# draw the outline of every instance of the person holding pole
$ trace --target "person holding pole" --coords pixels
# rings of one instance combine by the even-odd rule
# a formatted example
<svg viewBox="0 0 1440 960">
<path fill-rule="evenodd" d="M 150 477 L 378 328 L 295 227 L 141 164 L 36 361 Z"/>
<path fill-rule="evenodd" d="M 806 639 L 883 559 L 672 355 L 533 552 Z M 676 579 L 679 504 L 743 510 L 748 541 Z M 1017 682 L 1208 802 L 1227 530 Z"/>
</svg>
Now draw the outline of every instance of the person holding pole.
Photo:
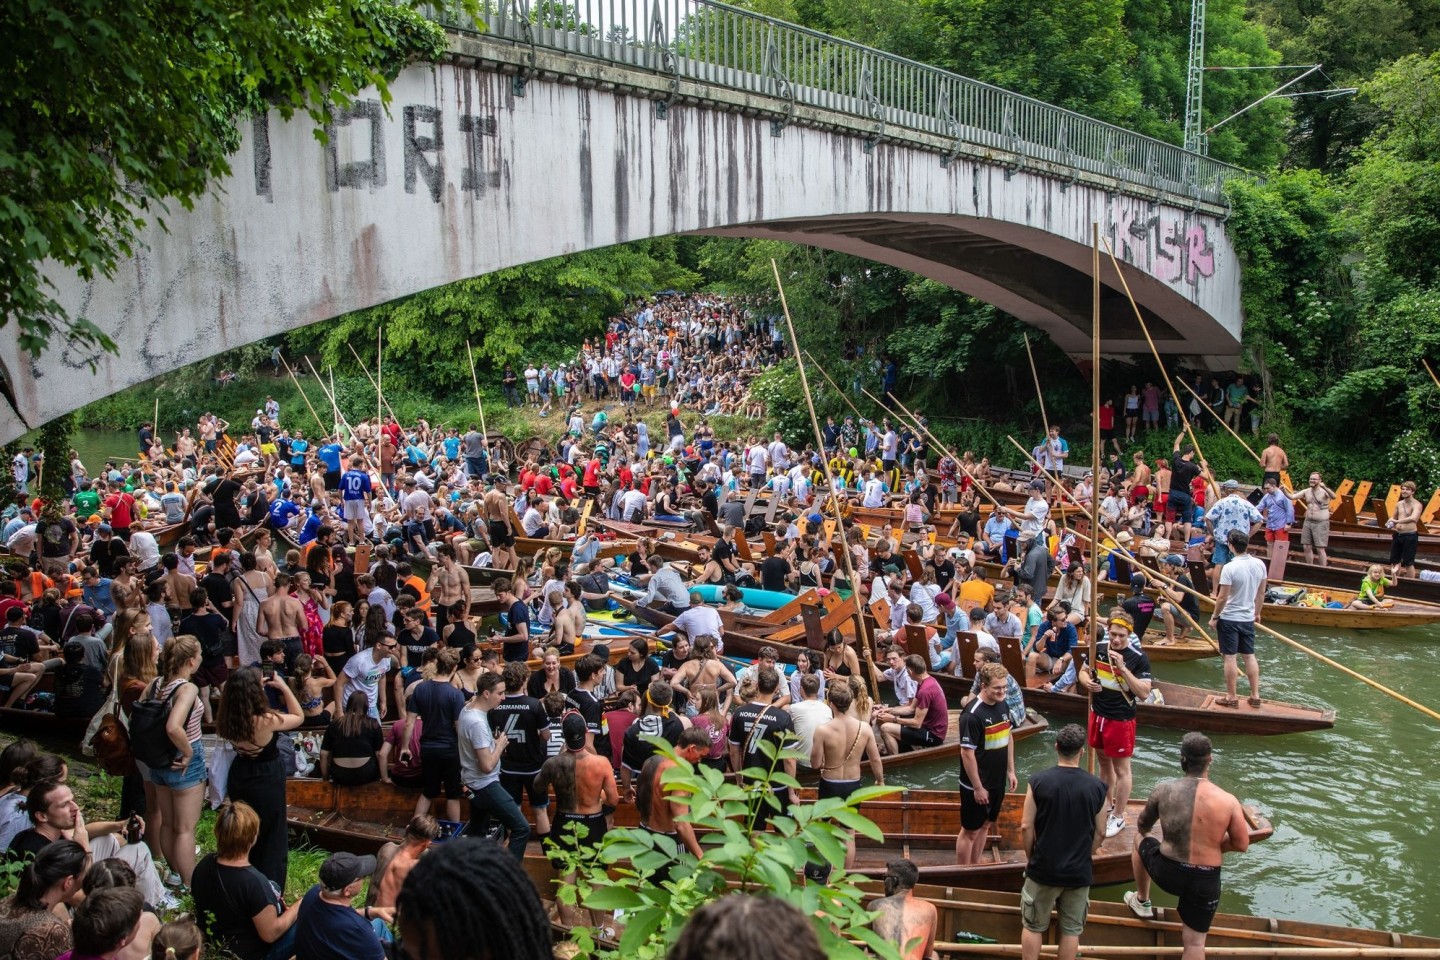
<svg viewBox="0 0 1440 960">
<path fill-rule="evenodd" d="M 1089 723 L 1089 745 L 1099 751 L 1099 770 L 1112 802 L 1105 829 L 1105 837 L 1115 836 L 1125 828 L 1124 816 L 1132 788 L 1131 758 L 1134 751 L 1137 701 L 1149 698 L 1152 684 L 1151 665 L 1133 632 L 1133 623 L 1125 612 L 1115 612 L 1110 618 L 1106 637 L 1095 644 L 1094 665 L 1086 664 L 1078 669 L 1078 685 L 1092 694 L 1092 710 Z"/>
</svg>

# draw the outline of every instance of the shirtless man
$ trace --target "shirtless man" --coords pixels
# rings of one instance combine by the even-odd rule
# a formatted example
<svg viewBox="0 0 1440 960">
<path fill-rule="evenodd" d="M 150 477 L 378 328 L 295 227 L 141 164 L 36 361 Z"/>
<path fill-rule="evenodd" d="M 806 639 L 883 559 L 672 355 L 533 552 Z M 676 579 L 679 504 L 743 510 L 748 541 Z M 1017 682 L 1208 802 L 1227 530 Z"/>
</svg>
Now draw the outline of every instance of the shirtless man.
<svg viewBox="0 0 1440 960">
<path fill-rule="evenodd" d="M 708 686 L 715 689 L 718 702 L 723 704 L 727 695 L 736 685 L 736 679 L 728 667 L 718 658 L 715 647 L 715 638 L 708 636 L 698 636 L 693 643 L 691 655 L 676 672 L 671 681 L 672 686 L 684 692 L 691 703 L 697 702 L 700 690 Z"/>
<path fill-rule="evenodd" d="M 1318 552 L 1320 565 L 1328 567 L 1328 556 L 1327 552 L 1330 529 L 1330 506 L 1335 496 L 1334 492 L 1324 485 L 1320 472 L 1311 472 L 1308 485 L 1304 490 L 1290 492 L 1291 499 L 1304 504 L 1304 515 L 1301 539 L 1306 564 L 1314 563 L 1314 553 Z"/>
<path fill-rule="evenodd" d="M 849 715 L 854 696 L 847 683 L 837 683 L 828 687 L 827 697 L 834 712 L 833 719 L 815 729 L 809 761 L 812 769 L 821 772 L 817 799 L 835 798 L 848 799 L 851 793 L 860 786 L 862 760 L 868 760 L 871 773 L 877 785 L 884 786 L 884 771 L 880 749 L 871 726 Z M 855 855 L 855 838 L 850 834 L 847 839 L 845 865 L 847 870 L 853 867 Z"/>
<path fill-rule="evenodd" d="M 552 625 L 548 638 L 543 641 L 546 647 L 553 646 L 563 654 L 574 651 L 578 642 L 578 635 L 574 618 L 566 615 L 567 605 L 564 590 L 553 589 L 544 599 L 551 609 Z"/>
<path fill-rule="evenodd" d="M 427 587 L 431 594 L 432 608 L 436 610 L 436 630 L 442 632 L 448 621 L 448 610 L 456 605 L 468 601 L 470 588 L 468 576 L 456 561 L 455 549 L 451 544 L 442 543 L 435 549 L 438 560 Z"/>
<path fill-rule="evenodd" d="M 499 569 L 515 569 L 518 564 L 518 555 L 514 549 L 515 533 L 510 517 L 511 507 L 506 495 L 498 489 L 492 489 L 484 495 L 482 514 L 486 522 L 492 557 L 492 567 Z"/>
<path fill-rule="evenodd" d="M 1260 462 L 1263 471 L 1262 484 L 1271 480 L 1280 488 L 1281 472 L 1288 470 L 1289 464 L 1288 456 L 1280 444 L 1278 434 L 1270 433 L 1267 439 L 1267 445 L 1261 453 Z"/>
<path fill-rule="evenodd" d="M 937 956 L 934 945 L 938 917 L 936 907 L 928 901 L 915 898 L 913 890 L 919 878 L 918 867 L 907 858 L 889 861 L 884 879 L 885 897 L 868 904 L 868 910 L 879 913 L 873 922 L 875 932 L 897 946 L 902 960 L 928 960 Z"/>
<path fill-rule="evenodd" d="M 641 827 L 651 833 L 677 840 L 697 860 L 704 856 L 692 824 L 680 820 L 688 811 L 688 803 L 678 798 L 678 791 L 666 791 L 662 785 L 664 772 L 677 764 L 663 754 L 657 753 L 645 762 L 640 774 L 636 798 Z M 707 732 L 690 726 L 680 734 L 675 749 L 677 754 L 693 766 L 711 750 Z M 650 881 L 658 886 L 668 880 L 675 861 L 669 861 L 650 874 Z"/>
<path fill-rule="evenodd" d="M 257 628 L 264 637 L 284 643 L 285 655 L 285 670 L 287 674 L 293 673 L 295 659 L 303 652 L 302 635 L 308 627 L 303 603 L 289 593 L 290 575 L 280 572 L 274 580 L 274 593 L 260 603 Z"/>
<path fill-rule="evenodd" d="M 182 617 L 190 612 L 190 595 L 197 585 L 196 578 L 180 571 L 178 554 L 167 554 L 162 560 L 162 565 L 166 571 L 163 577 L 169 597 L 168 606 L 177 609 Z"/>
<path fill-rule="evenodd" d="M 372 882 L 367 899 L 367 906 L 394 908 L 398 894 L 410 872 L 439 835 L 440 828 L 434 817 L 427 815 L 420 815 L 412 818 L 407 826 L 401 843 L 387 842 L 377 854 L 377 866 L 374 876 L 379 879 Z"/>
<path fill-rule="evenodd" d="M 591 857 L 607 832 L 607 813 L 612 812 L 619 802 L 613 767 L 608 760 L 587 749 L 589 731 L 585 718 L 574 711 L 565 717 L 560 728 L 565 748 L 560 754 L 545 761 L 534 781 L 537 792 L 544 793 L 554 786 L 558 813 L 548 843 Z M 579 922 L 578 912 L 563 903 L 559 907 L 562 924 Z M 562 879 L 569 885 L 574 882 L 573 872 Z"/>
<path fill-rule="evenodd" d="M 1221 896 L 1221 858 L 1228 851 L 1244 852 L 1249 846 L 1249 816 L 1237 799 L 1207 779 L 1212 759 L 1211 741 L 1199 732 L 1186 733 L 1181 744 L 1182 778 L 1161 783 L 1153 790 L 1139 819 L 1132 862 L 1138 888 L 1125 894 L 1125 903 L 1141 919 L 1153 919 L 1154 911 L 1149 899 L 1151 881 L 1178 897 L 1178 913 L 1182 921 L 1183 960 L 1204 960 L 1206 936 Z M 1147 836 L 1159 821 L 1165 840 Z"/>
<path fill-rule="evenodd" d="M 1390 560 L 1393 577 L 1407 576 L 1412 578 L 1416 576 L 1415 558 L 1419 540 L 1419 521 L 1424 508 L 1415 498 L 1416 482 L 1408 480 L 1401 484 L 1399 497 L 1388 525 L 1392 532 L 1392 539 Z"/>
</svg>

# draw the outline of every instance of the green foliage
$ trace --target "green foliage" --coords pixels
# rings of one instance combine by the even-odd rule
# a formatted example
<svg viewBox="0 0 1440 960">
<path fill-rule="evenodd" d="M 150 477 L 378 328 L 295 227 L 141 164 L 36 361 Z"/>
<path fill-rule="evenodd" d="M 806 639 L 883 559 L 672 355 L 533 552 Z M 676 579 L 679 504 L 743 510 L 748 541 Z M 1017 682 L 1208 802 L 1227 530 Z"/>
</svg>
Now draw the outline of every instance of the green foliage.
<svg viewBox="0 0 1440 960">
<path fill-rule="evenodd" d="M 899 792 L 895 787 L 863 787 L 846 800 L 833 798 L 796 806 L 770 817 L 773 833 L 753 828 L 760 805 L 773 802 L 773 789 L 798 784 L 779 769 L 783 759 L 800 757 L 798 751 L 761 743 L 771 767 L 746 769 L 743 785 L 706 766 L 694 767 L 676 755 L 671 745 L 652 737 L 658 749 L 677 763 L 662 775 L 663 791 L 684 797 L 689 811 L 680 819 L 693 824 L 706 850 L 698 861 L 676 839 L 626 827 L 608 832 L 600 848 L 592 853 L 564 854 L 564 872 L 577 871 L 575 885 L 562 884 L 557 894 L 562 902 L 597 911 L 624 911 L 625 928 L 616 950 L 596 950 L 597 928 L 580 928 L 574 940 L 582 956 L 636 960 L 661 960 L 694 910 L 735 890 L 745 894 L 761 892 L 787 902 L 809 918 L 827 956 L 842 960 L 899 959 L 896 945 L 879 938 L 869 927 L 872 916 L 864 907 L 864 895 L 844 869 L 846 838 L 851 831 L 879 841 L 883 837 L 877 826 L 857 811 L 859 803 Z M 804 884 L 798 877 L 807 862 L 823 862 L 834 870 L 825 885 Z M 666 862 L 674 862 L 670 880 L 659 886 L 644 878 Z"/>
<path fill-rule="evenodd" d="M 87 318 L 69 316 L 54 299 L 40 266 L 48 260 L 87 279 L 112 275 L 120 259 L 131 254 L 147 220 L 163 224 L 172 202 L 188 209 L 215 179 L 229 173 L 229 157 L 239 145 L 237 120 L 272 106 L 287 118 L 302 109 L 323 124 L 329 103 L 343 102 L 374 83 L 386 97 L 386 81 L 414 58 L 436 58 L 443 50 L 443 32 L 415 10 L 383 0 L 195 0 L 165 5 L 95 0 L 19 0 L 0 11 L 0 35 L 6 37 L 0 111 L 0 243 L 8 252 L 0 267 L 0 323 L 17 322 L 21 347 L 38 355 L 57 333 L 64 339 L 117 349 Z"/>
</svg>

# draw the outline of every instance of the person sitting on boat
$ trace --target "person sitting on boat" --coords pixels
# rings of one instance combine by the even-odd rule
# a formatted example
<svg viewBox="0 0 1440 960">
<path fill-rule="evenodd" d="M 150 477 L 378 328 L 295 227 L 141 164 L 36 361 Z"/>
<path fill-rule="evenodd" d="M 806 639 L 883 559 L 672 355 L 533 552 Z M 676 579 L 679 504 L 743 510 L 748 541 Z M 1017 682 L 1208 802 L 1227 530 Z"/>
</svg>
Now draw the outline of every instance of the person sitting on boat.
<svg viewBox="0 0 1440 960">
<path fill-rule="evenodd" d="M 1200 614 L 1198 602 L 1194 595 L 1171 585 L 1162 580 L 1158 585 L 1161 601 L 1158 606 L 1166 625 L 1166 640 L 1155 642 L 1160 645 L 1167 645 L 1188 639 L 1192 625 L 1198 624 Z M 1193 588 L 1193 584 L 1186 570 L 1186 560 L 1182 555 L 1172 553 L 1165 556 L 1163 562 L 1168 577 L 1181 587 Z"/>
<path fill-rule="evenodd" d="M 678 571 L 671 567 L 659 556 L 651 556 L 647 561 L 651 576 L 647 591 L 638 601 L 639 605 L 678 615 L 685 612 L 689 607 L 689 597 L 685 584 Z"/>
<path fill-rule="evenodd" d="M 931 678 L 924 658 L 917 655 L 906 655 L 902 647 L 893 644 L 887 652 L 887 670 L 879 671 L 872 665 L 878 679 L 889 680 L 893 685 L 898 706 L 876 705 L 872 715 L 872 722 L 886 749 L 886 756 L 902 752 L 902 742 L 906 750 L 935 744 L 927 742 L 938 736 L 936 743 L 944 741 L 944 731 L 934 713 L 933 697 L 928 691 L 923 704 L 918 696 L 921 682 L 927 680 L 938 689 L 938 683 Z M 945 725 L 948 729 L 948 712 L 943 712 L 943 695 L 941 702 Z"/>
<path fill-rule="evenodd" d="M 767 645 L 760 648 L 756 659 L 735 674 L 737 690 L 746 686 L 747 682 L 751 684 L 755 683 L 761 671 L 766 668 L 774 669 L 783 676 L 783 672 L 778 664 L 778 654 L 774 646 Z M 780 710 L 787 707 L 792 703 L 788 685 L 777 688 L 776 696 L 771 705 Z"/>
<path fill-rule="evenodd" d="M 916 897 L 914 890 L 919 878 L 919 868 L 909 859 L 896 859 L 887 864 L 884 880 L 885 896 L 868 904 L 866 909 L 877 915 L 872 924 L 877 934 L 899 948 L 902 960 L 926 960 L 937 955 L 934 946 L 937 932 L 938 914 L 935 905 L 927 900 Z"/>
<path fill-rule="evenodd" d="M 1079 644 L 1076 627 L 1068 621 L 1068 604 L 1055 604 L 1046 613 L 1046 620 L 1036 632 L 1035 637 L 1025 649 L 1027 671 L 1036 676 L 1060 676 L 1073 660 L 1072 652 Z"/>
<path fill-rule="evenodd" d="M 723 636 L 724 626 L 718 611 L 705 603 L 701 594 L 697 591 L 691 591 L 689 598 L 689 607 L 677 616 L 671 626 L 676 633 L 693 639 L 701 636 L 718 637 Z"/>
<path fill-rule="evenodd" d="M 1385 574 L 1384 565 L 1372 564 L 1367 569 L 1366 576 L 1362 579 L 1359 592 L 1350 605 L 1354 609 L 1369 609 L 1394 607 L 1394 602 L 1384 597 L 1384 589 L 1394 583 Z"/>
</svg>

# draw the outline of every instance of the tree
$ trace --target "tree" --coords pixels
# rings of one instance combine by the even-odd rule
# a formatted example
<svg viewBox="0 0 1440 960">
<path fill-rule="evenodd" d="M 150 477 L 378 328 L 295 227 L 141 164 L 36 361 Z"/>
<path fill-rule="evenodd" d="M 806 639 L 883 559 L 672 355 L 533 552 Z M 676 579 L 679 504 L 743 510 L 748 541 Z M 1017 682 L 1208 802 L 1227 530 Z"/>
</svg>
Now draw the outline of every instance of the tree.
<svg viewBox="0 0 1440 960">
<path fill-rule="evenodd" d="M 444 32 L 416 10 L 383 0 L 189 0 L 157 5 L 129 0 L 17 0 L 0 10 L 0 35 L 6 37 L 0 63 L 0 244 L 7 252 L 0 264 L 0 325 L 17 322 L 21 347 L 39 355 L 55 335 L 116 348 L 88 318 L 69 316 L 55 300 L 42 270 L 73 270 L 86 280 L 112 275 L 121 259 L 131 254 L 148 219 L 163 225 L 171 202 L 186 208 L 229 169 L 229 158 L 239 144 L 236 120 L 273 106 L 287 117 L 303 109 L 321 124 L 330 103 L 342 103 L 372 84 L 387 98 L 386 82 L 413 60 L 437 58 L 444 50 Z"/>
</svg>

